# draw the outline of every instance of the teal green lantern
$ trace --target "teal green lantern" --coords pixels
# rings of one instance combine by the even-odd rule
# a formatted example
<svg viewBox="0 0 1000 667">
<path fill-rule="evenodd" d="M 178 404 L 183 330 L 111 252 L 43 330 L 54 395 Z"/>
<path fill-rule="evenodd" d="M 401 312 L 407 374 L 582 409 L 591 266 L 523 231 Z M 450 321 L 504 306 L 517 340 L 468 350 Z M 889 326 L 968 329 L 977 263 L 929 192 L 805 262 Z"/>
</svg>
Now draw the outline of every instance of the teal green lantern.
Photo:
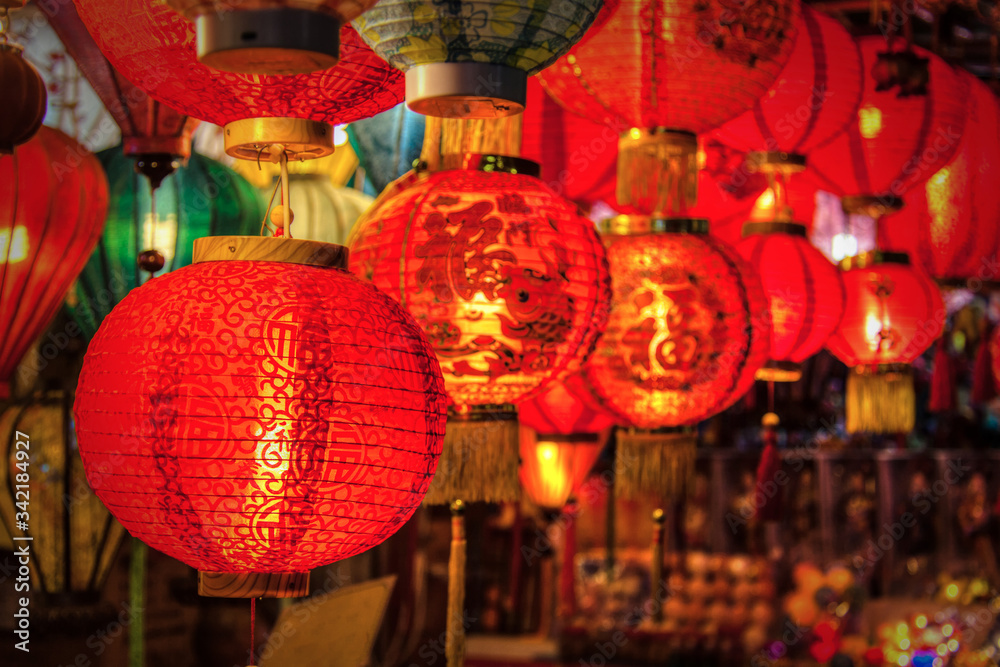
<svg viewBox="0 0 1000 667">
<path fill-rule="evenodd" d="M 152 277 L 192 263 L 193 240 L 207 235 L 259 235 L 265 209 L 257 192 L 244 178 L 220 163 L 193 152 L 187 162 L 165 178 L 154 192 L 147 178 L 136 171 L 135 159 L 125 156 L 120 146 L 96 154 L 106 171 L 110 192 L 110 201 L 106 225 L 100 241 L 66 299 L 67 308 L 86 338 L 91 338 L 104 318 L 127 293 Z"/>
<path fill-rule="evenodd" d="M 427 115 L 458 118 L 489 118 L 518 114 L 525 108 L 527 77 L 549 66 L 581 39 L 603 6 L 603 0 L 382 0 L 351 23 L 355 29 L 380 57 L 405 73 L 407 105 L 414 111 Z"/>
</svg>

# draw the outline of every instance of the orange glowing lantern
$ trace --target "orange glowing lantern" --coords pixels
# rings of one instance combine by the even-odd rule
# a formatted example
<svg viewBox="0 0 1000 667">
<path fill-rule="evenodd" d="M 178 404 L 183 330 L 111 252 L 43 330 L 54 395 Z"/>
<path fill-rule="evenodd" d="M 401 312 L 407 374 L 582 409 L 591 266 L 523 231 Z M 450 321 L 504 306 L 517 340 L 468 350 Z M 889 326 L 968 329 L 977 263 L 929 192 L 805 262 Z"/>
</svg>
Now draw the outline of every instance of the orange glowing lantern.
<svg viewBox="0 0 1000 667">
<path fill-rule="evenodd" d="M 912 430 L 915 419 L 915 398 L 910 364 L 940 336 L 944 326 L 946 313 L 939 289 L 923 271 L 910 265 L 907 254 L 872 252 L 843 260 L 841 265 L 847 298 L 843 320 L 825 346 L 851 369 L 848 377 L 846 407 L 848 432 L 898 433 Z"/>
</svg>

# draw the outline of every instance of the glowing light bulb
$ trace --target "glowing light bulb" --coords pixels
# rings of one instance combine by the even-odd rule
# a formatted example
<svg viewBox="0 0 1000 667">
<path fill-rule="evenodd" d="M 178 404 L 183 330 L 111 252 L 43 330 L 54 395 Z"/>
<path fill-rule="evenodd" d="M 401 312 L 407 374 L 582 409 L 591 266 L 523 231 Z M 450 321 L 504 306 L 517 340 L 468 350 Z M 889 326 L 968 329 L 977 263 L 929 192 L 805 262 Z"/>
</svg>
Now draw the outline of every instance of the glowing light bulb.
<svg viewBox="0 0 1000 667">
<path fill-rule="evenodd" d="M 543 462 L 551 462 L 557 457 L 557 449 L 555 445 L 551 443 L 539 443 L 537 446 L 537 452 L 539 460 Z"/>
<path fill-rule="evenodd" d="M 832 239 L 832 255 L 835 262 L 838 262 L 847 257 L 852 257 L 858 255 L 858 240 L 853 234 L 845 233 L 838 233 Z"/>
<path fill-rule="evenodd" d="M 882 127 L 882 116 L 881 111 L 878 107 L 870 106 L 865 106 L 860 108 L 858 112 L 859 124 L 859 130 L 863 138 L 868 139 L 874 139 L 881 133 Z"/>
<path fill-rule="evenodd" d="M 24 260 L 28 256 L 29 245 L 26 227 L 22 225 L 18 225 L 13 228 L 13 234 L 10 229 L 0 230 L 0 264 L 13 264 Z"/>
</svg>

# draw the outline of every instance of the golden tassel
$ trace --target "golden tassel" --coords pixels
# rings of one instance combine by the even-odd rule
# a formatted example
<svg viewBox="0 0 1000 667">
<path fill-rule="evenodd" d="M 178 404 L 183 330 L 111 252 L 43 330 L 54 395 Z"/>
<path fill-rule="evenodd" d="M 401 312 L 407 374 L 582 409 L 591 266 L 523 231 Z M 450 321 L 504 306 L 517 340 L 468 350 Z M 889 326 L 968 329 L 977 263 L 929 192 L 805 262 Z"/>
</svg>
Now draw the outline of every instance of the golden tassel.
<svg viewBox="0 0 1000 667">
<path fill-rule="evenodd" d="M 698 164 L 696 135 L 686 132 L 657 129 L 653 130 L 642 130 L 634 128 L 620 136 L 616 194 L 618 202 L 625 206 L 631 206 L 650 216 L 675 216 L 686 212 L 697 203 L 697 184 Z"/>
<path fill-rule="evenodd" d="M 687 494 L 688 480 L 693 478 L 696 453 L 696 437 L 693 432 L 672 430 L 664 431 L 629 429 L 621 429 L 617 432 L 615 485 L 617 496 L 632 498 L 646 494 L 653 494 L 665 501 L 673 502 Z"/>
<path fill-rule="evenodd" d="M 514 406 L 475 406 L 466 414 L 461 415 L 450 412 L 445 434 L 443 450 L 436 473 L 425 500 L 429 504 L 448 504 L 455 500 L 495 502 L 514 501 L 520 497 L 518 472 L 519 460 L 519 429 Z"/>
<path fill-rule="evenodd" d="M 463 667 L 465 652 L 465 636 L 464 613 L 465 585 L 466 541 L 464 523 L 464 504 L 460 499 L 451 503 L 452 519 L 452 536 L 449 565 L 448 595 L 445 650 L 447 667 Z"/>
<path fill-rule="evenodd" d="M 846 390 L 846 429 L 849 433 L 866 432 L 881 434 L 905 433 L 911 431 L 915 424 L 915 394 L 912 369 L 908 364 L 878 365 L 874 370 L 866 367 L 857 367 L 849 371 Z"/>
<path fill-rule="evenodd" d="M 421 155 L 421 160 L 428 170 L 434 171 L 442 169 L 442 157 L 448 155 L 475 154 L 519 157 L 521 153 L 522 131 L 522 115 L 517 115 L 492 119 L 457 119 L 427 116 L 425 120 L 425 135 Z"/>
</svg>

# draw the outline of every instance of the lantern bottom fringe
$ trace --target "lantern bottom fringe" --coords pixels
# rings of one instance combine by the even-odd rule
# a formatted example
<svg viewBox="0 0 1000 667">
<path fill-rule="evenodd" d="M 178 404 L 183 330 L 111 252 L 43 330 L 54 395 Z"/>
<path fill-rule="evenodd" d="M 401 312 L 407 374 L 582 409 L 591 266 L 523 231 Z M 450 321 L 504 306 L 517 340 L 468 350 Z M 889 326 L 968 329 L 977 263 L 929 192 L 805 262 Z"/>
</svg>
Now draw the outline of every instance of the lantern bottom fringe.
<svg viewBox="0 0 1000 667">
<path fill-rule="evenodd" d="M 696 453 L 696 434 L 688 432 L 664 432 L 641 430 L 620 430 L 617 435 L 615 474 L 616 495 L 630 499 L 649 493 L 667 501 L 676 501 L 686 494 L 689 480 L 693 478 Z"/>
<path fill-rule="evenodd" d="M 226 598 L 251 598 L 266 597 L 270 598 L 303 597 L 309 594 L 310 572 L 208 572 L 198 570 L 198 591 L 200 596 Z"/>
<path fill-rule="evenodd" d="M 442 453 L 437 470 L 425 499 L 426 504 L 448 504 L 457 499 L 468 501 L 498 502 L 515 501 L 520 497 L 518 470 L 519 464 L 519 430 L 518 421 L 509 419 L 491 420 L 474 420 L 448 419 Z"/>
<path fill-rule="evenodd" d="M 865 369 L 853 369 L 848 376 L 846 390 L 846 429 L 849 433 L 866 432 L 881 434 L 903 433 L 911 431 L 915 424 L 915 394 L 912 370 L 909 366 L 902 367 L 894 366 L 879 366 L 873 373 Z"/>
</svg>

